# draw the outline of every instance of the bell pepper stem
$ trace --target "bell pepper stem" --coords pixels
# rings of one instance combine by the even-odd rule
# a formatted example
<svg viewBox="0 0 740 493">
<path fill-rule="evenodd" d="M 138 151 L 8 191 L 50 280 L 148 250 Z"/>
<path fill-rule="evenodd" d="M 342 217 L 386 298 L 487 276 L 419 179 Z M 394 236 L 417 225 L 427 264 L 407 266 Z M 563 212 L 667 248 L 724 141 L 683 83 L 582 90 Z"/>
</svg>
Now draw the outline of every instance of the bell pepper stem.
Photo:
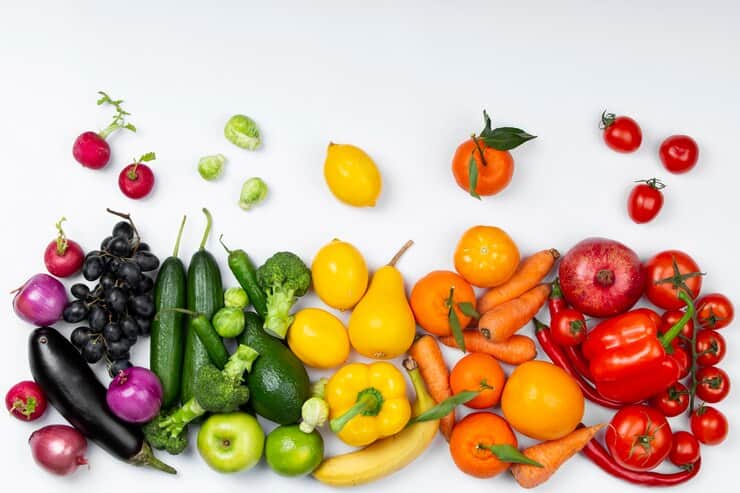
<svg viewBox="0 0 740 493">
<path fill-rule="evenodd" d="M 382 408 L 383 400 L 382 394 L 376 388 L 370 387 L 363 390 L 358 393 L 356 403 L 340 416 L 330 421 L 330 429 L 335 433 L 341 431 L 348 422 L 358 415 L 374 416 L 378 414 Z"/>
<path fill-rule="evenodd" d="M 685 325 L 691 320 L 695 313 L 695 309 L 693 301 L 688 293 L 681 289 L 678 293 L 678 298 L 686 303 L 687 309 L 683 315 L 664 335 L 660 337 L 660 341 L 664 348 L 668 349 L 672 341 L 678 336 Z"/>
</svg>

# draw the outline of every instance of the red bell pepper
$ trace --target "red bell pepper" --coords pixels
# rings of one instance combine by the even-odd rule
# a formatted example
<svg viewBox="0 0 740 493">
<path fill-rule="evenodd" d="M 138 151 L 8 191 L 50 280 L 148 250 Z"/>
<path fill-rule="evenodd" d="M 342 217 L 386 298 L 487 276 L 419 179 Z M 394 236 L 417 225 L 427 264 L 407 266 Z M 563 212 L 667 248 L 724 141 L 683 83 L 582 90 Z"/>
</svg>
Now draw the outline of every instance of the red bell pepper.
<svg viewBox="0 0 740 493">
<path fill-rule="evenodd" d="M 619 402 L 630 403 L 644 400 L 666 389 L 679 379 L 685 364 L 679 354 L 675 354 L 671 343 L 679 334 L 686 323 L 694 316 L 694 305 L 689 295 L 682 291 L 678 295 L 687 304 L 687 309 L 682 318 L 662 336 L 658 335 L 660 319 L 651 309 L 637 309 L 603 322 L 590 332 L 583 344 L 583 354 L 588 359 L 591 377 L 598 391 L 605 397 Z"/>
</svg>

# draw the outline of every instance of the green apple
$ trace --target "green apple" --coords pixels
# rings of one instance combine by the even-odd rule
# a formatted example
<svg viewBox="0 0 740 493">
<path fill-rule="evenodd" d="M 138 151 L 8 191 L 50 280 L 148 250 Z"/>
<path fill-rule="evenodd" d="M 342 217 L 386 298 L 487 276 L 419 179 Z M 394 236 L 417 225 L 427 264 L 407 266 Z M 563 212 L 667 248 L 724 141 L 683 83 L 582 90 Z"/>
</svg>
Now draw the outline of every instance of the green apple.
<svg viewBox="0 0 740 493">
<path fill-rule="evenodd" d="M 262 456 L 265 439 L 265 435 L 256 418 L 246 413 L 240 412 L 213 415 L 206 420 L 199 431 L 197 439 L 197 444 L 199 452 L 208 465 L 217 471 L 226 473 L 235 472 L 251 468 L 257 464 Z"/>
</svg>

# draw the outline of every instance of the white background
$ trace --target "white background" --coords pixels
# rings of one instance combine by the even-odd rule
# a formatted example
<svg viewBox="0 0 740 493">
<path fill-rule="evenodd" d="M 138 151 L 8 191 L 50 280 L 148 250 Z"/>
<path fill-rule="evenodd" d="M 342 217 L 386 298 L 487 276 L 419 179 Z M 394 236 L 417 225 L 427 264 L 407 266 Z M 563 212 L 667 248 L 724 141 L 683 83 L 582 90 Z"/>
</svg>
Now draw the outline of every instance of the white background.
<svg viewBox="0 0 740 493">
<path fill-rule="evenodd" d="M 43 268 L 42 251 L 54 235 L 53 223 L 64 213 L 68 235 L 93 249 L 114 223 L 105 206 L 132 212 L 146 240 L 163 257 L 169 253 L 181 214 L 190 216 L 181 254 L 188 259 L 196 247 L 204 224 L 199 208 L 208 205 L 215 217 L 215 232 L 261 261 L 278 249 L 292 249 L 309 261 L 320 246 L 336 236 L 358 245 L 372 267 L 382 265 L 407 238 L 417 242 L 399 264 L 410 285 L 429 270 L 450 267 L 456 239 L 469 225 L 494 224 L 507 230 L 525 254 L 550 246 L 565 250 L 586 236 L 606 236 L 626 242 L 645 258 L 662 249 L 679 248 L 692 254 L 707 273 L 705 291 L 721 291 L 740 303 L 737 280 L 738 89 L 738 8 L 735 2 L 671 2 L 405 2 L 376 2 L 372 8 L 357 2 L 311 2 L 309 7 L 281 2 L 223 2 L 206 7 L 190 2 L 26 2 L 21 8 L 4 1 L 0 10 L 0 138 L 2 142 L 1 291 L 6 293 Z M 233 476 L 217 476 L 193 452 L 169 460 L 181 473 L 176 478 L 122 464 L 91 444 L 89 469 L 60 480 L 35 467 L 25 440 L 34 428 L 62 420 L 54 411 L 34 425 L 1 418 L 0 465 L 4 490 L 102 491 L 231 489 L 326 490 L 317 481 L 279 478 L 264 466 Z M 477 202 L 455 186 L 449 164 L 457 144 L 482 127 L 481 109 L 487 108 L 498 125 L 518 125 L 540 137 L 513 152 L 517 164 L 513 183 L 503 194 Z M 328 141 L 359 144 L 377 161 L 385 182 L 377 208 L 364 210 L 343 206 L 332 197 L 323 182 L 322 166 Z M 396 491 L 454 489 L 458 491 L 515 491 L 518 487 L 508 475 L 482 482 L 457 471 L 441 437 L 424 456 L 392 478 L 360 490 Z M 81 131 L 104 128 L 112 112 L 94 106 L 97 89 L 125 99 L 139 132 L 114 134 L 112 163 L 103 171 L 85 170 L 71 158 L 72 141 Z M 25 354 L 29 327 L 13 315 L 8 294 L 0 319 L 4 332 L 0 361 L 0 389 L 30 376 Z M 695 481 L 675 491 L 730 491 L 740 450 L 736 428 L 722 446 L 703 449 L 704 469 Z M 541 491 L 632 491 L 636 489 L 607 475 L 579 456 L 570 461 Z M 625 202 L 632 180 L 661 176 L 667 184 L 665 209 L 653 224 L 636 226 L 626 217 Z M 604 147 L 597 126 L 604 108 L 634 116 L 644 128 L 644 142 L 637 154 L 620 156 Z M 657 147 L 664 136 L 684 132 L 695 136 L 701 148 L 700 164 L 689 175 L 671 176 L 658 164 Z M 131 158 L 155 150 L 156 189 L 148 200 L 130 202 L 117 189 L 117 173 Z M 251 115 L 264 131 L 264 148 L 255 154 L 240 150 L 222 138 L 222 123 L 237 111 Z M 235 205 L 243 179 L 259 174 L 270 184 L 270 197 L 260 208 L 246 214 Z M 194 169 L 199 156 L 220 152 L 230 159 L 221 181 L 204 183 Z M 724 331 L 731 354 L 721 366 L 739 378 L 737 325 Z M 719 406 L 736 426 L 740 400 L 736 390 Z M 589 406 L 587 422 L 608 419 L 608 413 Z M 135 361 L 147 362 L 147 344 L 136 345 Z M 213 237 L 209 245 L 222 263 L 226 258 Z M 329 455 L 342 450 L 335 440 L 326 440 Z M 318 304 L 309 297 L 302 306 Z M 450 365 L 457 355 L 447 351 Z"/>
</svg>

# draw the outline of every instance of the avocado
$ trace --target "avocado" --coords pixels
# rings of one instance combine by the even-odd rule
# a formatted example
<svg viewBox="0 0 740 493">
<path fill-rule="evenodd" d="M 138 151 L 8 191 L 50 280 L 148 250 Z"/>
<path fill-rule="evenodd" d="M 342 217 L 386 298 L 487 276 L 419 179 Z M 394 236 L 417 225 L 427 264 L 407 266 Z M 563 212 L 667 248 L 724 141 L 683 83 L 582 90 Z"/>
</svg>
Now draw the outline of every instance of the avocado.
<svg viewBox="0 0 740 493">
<path fill-rule="evenodd" d="M 300 360 L 279 340 L 267 334 L 263 329 L 263 320 L 255 312 L 245 312 L 245 330 L 239 337 L 239 343 L 248 345 L 260 353 L 246 379 L 247 385 L 250 391 L 250 402 L 256 413 L 280 425 L 294 424 L 300 420 L 302 404 L 310 397 L 310 381 L 305 368 Z"/>
</svg>

